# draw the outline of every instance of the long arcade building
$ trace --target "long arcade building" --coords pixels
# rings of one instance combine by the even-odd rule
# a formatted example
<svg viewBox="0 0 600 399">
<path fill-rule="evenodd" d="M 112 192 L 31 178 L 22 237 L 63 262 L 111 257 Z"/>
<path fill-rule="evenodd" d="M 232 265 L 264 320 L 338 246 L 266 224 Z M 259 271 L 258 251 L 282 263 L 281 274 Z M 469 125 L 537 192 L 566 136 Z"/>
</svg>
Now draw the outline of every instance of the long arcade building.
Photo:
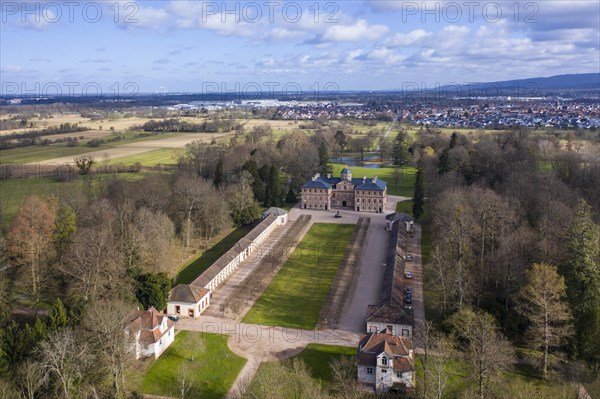
<svg viewBox="0 0 600 399">
<path fill-rule="evenodd" d="M 170 291 L 166 313 L 183 317 L 198 318 L 210 304 L 211 293 L 252 254 L 254 253 L 275 228 L 287 222 L 287 212 L 276 208 L 266 211 L 266 215 L 259 224 L 244 237 L 237 242 L 231 249 L 224 254 L 190 284 L 179 284 Z"/>
</svg>

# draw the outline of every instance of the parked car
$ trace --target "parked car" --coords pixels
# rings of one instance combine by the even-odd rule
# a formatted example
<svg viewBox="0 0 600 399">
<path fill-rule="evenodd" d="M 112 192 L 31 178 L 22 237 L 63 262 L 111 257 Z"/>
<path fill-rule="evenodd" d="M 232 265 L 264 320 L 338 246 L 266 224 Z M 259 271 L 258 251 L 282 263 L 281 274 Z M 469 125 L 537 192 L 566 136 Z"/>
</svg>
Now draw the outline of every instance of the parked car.
<svg viewBox="0 0 600 399">
<path fill-rule="evenodd" d="M 405 275 L 406 278 L 408 279 L 412 279 L 412 273 L 410 272 L 406 272 Z"/>
<path fill-rule="evenodd" d="M 410 295 L 407 295 L 405 299 L 405 303 L 410 304 L 412 303 L 412 299 Z"/>
<path fill-rule="evenodd" d="M 168 318 L 169 319 L 175 322 L 179 321 L 179 316 L 175 315 L 169 315 Z"/>
<path fill-rule="evenodd" d="M 406 255 L 405 260 L 408 261 L 412 261 L 412 256 L 408 255 Z"/>
<path fill-rule="evenodd" d="M 334 218 L 342 218 L 342 216 L 339 212 L 339 210 L 334 216 Z"/>
<path fill-rule="evenodd" d="M 407 286 L 406 289 L 406 293 L 409 295 L 411 295 L 412 291 L 412 287 L 411 286 Z"/>
</svg>

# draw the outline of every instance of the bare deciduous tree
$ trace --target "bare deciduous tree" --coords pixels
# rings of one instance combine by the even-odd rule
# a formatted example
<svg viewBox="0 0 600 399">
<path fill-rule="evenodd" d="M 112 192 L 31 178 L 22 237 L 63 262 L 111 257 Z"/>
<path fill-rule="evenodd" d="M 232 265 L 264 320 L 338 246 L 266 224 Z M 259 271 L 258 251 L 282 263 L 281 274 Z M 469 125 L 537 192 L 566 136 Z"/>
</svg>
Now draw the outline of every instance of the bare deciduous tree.
<svg viewBox="0 0 600 399">
<path fill-rule="evenodd" d="M 48 374 L 43 369 L 40 364 L 31 360 L 25 360 L 19 367 L 16 373 L 16 384 L 23 398 L 30 399 L 34 399 L 47 382 L 48 378 Z"/>
<path fill-rule="evenodd" d="M 83 370 L 87 367 L 89 360 L 87 348 L 84 344 L 77 342 L 73 330 L 69 328 L 64 328 L 53 333 L 44 341 L 40 343 L 39 352 L 40 363 L 45 372 L 57 381 L 59 394 L 62 398 L 67 399 L 74 397 L 81 382 L 83 377 Z"/>
<path fill-rule="evenodd" d="M 101 370 L 109 377 L 112 387 L 112 394 L 114 398 L 120 398 L 124 395 L 126 383 L 124 374 L 135 358 L 135 335 L 138 331 L 129 331 L 128 327 L 131 320 L 131 307 L 129 303 L 116 300 L 98 301 L 92 304 L 87 310 L 85 324 L 89 344 L 96 360 L 96 367 Z"/>
<path fill-rule="evenodd" d="M 513 355 L 513 350 L 509 342 L 505 340 L 499 331 L 493 316 L 482 311 L 475 311 L 469 308 L 463 308 L 454 314 L 450 319 L 455 335 L 466 343 L 466 351 L 473 368 L 473 378 L 477 384 L 479 399 L 487 397 L 493 382 L 498 373 L 508 365 Z"/>
<path fill-rule="evenodd" d="M 28 268 L 29 276 L 25 280 L 31 291 L 32 298 L 36 303 L 40 301 L 41 294 L 45 281 L 46 274 L 43 270 L 49 257 L 52 239 L 52 234 L 54 230 L 55 209 L 46 202 L 36 196 L 30 196 L 24 202 L 12 223 L 9 232 L 9 251 L 20 264 Z"/>
<path fill-rule="evenodd" d="M 566 300 L 566 287 L 564 278 L 559 275 L 555 266 L 544 264 L 534 264 L 527 274 L 527 282 L 519 294 L 521 300 L 518 307 L 521 313 L 526 316 L 530 323 L 528 335 L 535 347 L 542 349 L 543 353 L 541 372 L 542 379 L 546 379 L 548 367 L 550 348 L 555 348 L 567 337 L 572 334 L 571 315 Z"/>
</svg>

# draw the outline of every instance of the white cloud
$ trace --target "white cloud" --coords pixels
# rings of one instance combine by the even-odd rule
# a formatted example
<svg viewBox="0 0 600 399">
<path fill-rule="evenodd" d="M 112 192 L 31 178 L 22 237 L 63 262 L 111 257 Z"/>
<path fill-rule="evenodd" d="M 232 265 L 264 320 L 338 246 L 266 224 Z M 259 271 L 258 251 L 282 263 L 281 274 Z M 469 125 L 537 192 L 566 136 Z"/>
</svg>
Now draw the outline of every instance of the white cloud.
<svg viewBox="0 0 600 399">
<path fill-rule="evenodd" d="M 418 46 L 423 44 L 425 40 L 432 37 L 434 34 L 423 29 L 419 29 L 404 33 L 396 33 L 390 38 L 385 41 L 386 46 L 401 47 Z"/>
<path fill-rule="evenodd" d="M 334 25 L 327 28 L 321 38 L 322 41 L 339 42 L 356 42 L 362 40 L 367 40 L 372 41 L 378 39 L 390 30 L 384 25 L 369 25 L 367 21 L 362 19 L 351 25 Z"/>
</svg>

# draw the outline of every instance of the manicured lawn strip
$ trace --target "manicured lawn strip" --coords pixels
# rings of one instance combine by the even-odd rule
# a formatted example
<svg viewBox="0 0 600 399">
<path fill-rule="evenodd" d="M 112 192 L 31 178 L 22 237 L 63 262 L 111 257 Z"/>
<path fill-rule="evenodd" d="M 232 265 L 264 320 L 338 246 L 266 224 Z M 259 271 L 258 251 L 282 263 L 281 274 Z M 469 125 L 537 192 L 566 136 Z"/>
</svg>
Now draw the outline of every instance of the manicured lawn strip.
<svg viewBox="0 0 600 399">
<path fill-rule="evenodd" d="M 176 278 L 176 283 L 187 284 L 191 283 L 198 276 L 214 263 L 217 259 L 234 246 L 236 242 L 247 234 L 255 225 L 248 225 L 246 226 L 242 226 L 234 230 L 210 248 L 203 252 L 197 257 L 184 265 Z"/>
<path fill-rule="evenodd" d="M 333 345 L 317 344 L 309 344 L 302 352 L 295 356 L 295 358 L 303 360 L 310 370 L 312 377 L 322 383 L 330 383 L 332 380 L 331 363 L 342 356 L 354 356 L 358 348 Z"/>
<path fill-rule="evenodd" d="M 395 195 L 408 197 L 412 197 L 414 194 L 414 188 L 416 168 L 409 166 L 401 168 L 401 173 L 396 187 L 396 178 L 394 174 L 395 167 L 372 168 L 353 166 L 348 167 L 352 172 L 354 178 L 361 178 L 365 176 L 368 178 L 376 177 L 387 182 L 388 191 L 388 195 Z M 347 166 L 343 164 L 337 164 L 333 163 L 333 176 L 339 176 L 342 169 Z"/>
<path fill-rule="evenodd" d="M 318 321 L 319 315 L 345 251 L 355 226 L 350 225 L 315 223 L 267 288 L 242 320 L 245 323 L 249 323 L 305 329 L 314 329 Z"/>
<path fill-rule="evenodd" d="M 142 384 L 142 392 L 148 394 L 177 397 L 178 374 L 183 370 L 195 379 L 189 397 L 198 398 L 221 398 L 225 396 L 247 360 L 230 351 L 227 345 L 227 336 L 216 334 L 182 331 L 176 335 L 175 341 L 152 366 L 146 374 Z M 198 342 L 202 342 L 199 346 Z"/>
</svg>

